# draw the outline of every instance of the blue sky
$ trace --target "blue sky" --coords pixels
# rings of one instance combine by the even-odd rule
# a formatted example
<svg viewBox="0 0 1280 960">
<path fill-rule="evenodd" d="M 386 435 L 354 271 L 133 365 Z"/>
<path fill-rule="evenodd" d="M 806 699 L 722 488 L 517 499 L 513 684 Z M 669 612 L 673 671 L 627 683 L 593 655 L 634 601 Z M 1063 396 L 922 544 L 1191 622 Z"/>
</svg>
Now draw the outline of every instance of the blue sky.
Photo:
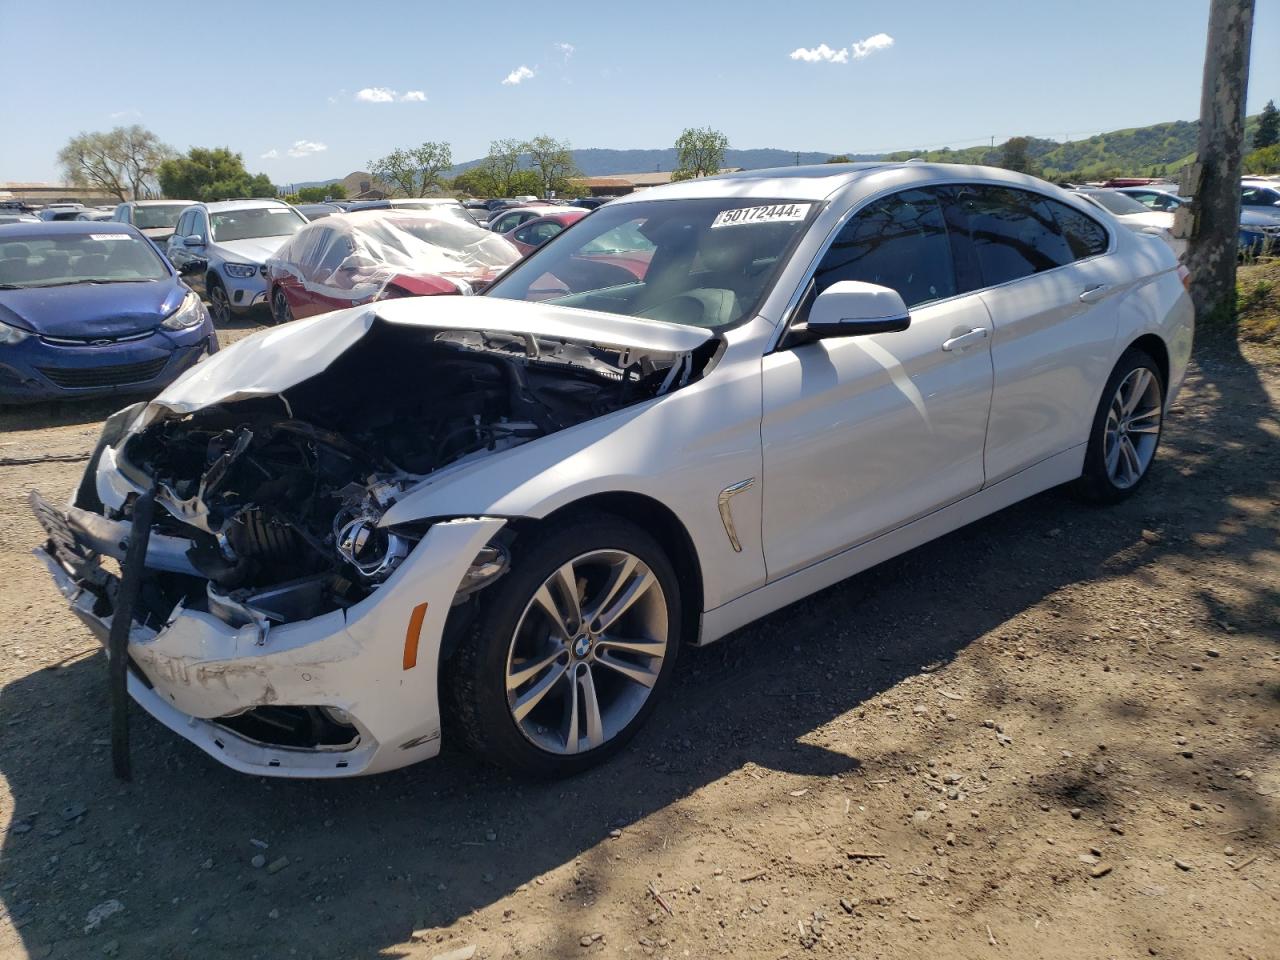
<svg viewBox="0 0 1280 960">
<path fill-rule="evenodd" d="M 56 180 L 56 152 L 71 134 L 138 121 L 176 148 L 226 145 L 243 154 L 250 171 L 267 173 L 278 183 L 342 176 L 397 146 L 445 139 L 457 161 L 483 156 L 490 139 L 551 134 L 580 147 L 669 147 L 683 127 L 710 125 L 727 132 L 732 146 L 855 152 L 965 145 L 1022 134 L 1060 139 L 1198 115 L 1208 0 L 1038 0 L 970 2 L 852 0 L 772 2 L 514 3 L 271 3 L 228 0 L 205 4 L 0 0 L 6 42 L 0 60 L 1 180 Z M 1258 0 L 1248 110 L 1255 113 L 1268 98 L 1280 99 L 1280 1 Z"/>
</svg>

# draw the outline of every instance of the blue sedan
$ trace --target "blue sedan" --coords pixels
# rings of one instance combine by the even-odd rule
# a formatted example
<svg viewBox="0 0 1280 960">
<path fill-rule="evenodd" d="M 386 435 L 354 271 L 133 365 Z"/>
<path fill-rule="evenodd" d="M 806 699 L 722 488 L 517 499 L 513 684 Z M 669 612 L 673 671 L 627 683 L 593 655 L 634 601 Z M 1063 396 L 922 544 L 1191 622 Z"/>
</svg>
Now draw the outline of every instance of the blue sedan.
<svg viewBox="0 0 1280 960">
<path fill-rule="evenodd" d="M 0 403 L 18 403 L 130 393 L 155 393 L 218 346 L 215 330 L 206 308 L 147 239 L 133 227 L 123 223 L 57 222 L 0 226 Z"/>
</svg>

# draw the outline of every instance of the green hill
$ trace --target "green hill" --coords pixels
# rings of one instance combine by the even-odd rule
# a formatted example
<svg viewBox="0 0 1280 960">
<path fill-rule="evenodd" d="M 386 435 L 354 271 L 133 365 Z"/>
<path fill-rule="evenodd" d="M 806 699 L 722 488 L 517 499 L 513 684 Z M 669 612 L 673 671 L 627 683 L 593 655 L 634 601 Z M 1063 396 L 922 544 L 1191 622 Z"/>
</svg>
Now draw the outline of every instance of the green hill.
<svg viewBox="0 0 1280 960">
<path fill-rule="evenodd" d="M 1198 121 L 1174 121 L 1104 133 L 1085 139 L 1060 143 L 1050 140 L 1029 137 L 1027 153 L 1037 168 L 1036 172 L 1049 179 L 1087 180 L 1118 176 L 1146 176 L 1175 175 L 1180 168 L 1193 160 L 1198 136 Z M 900 160 L 916 156 L 930 161 L 998 165 L 1002 157 L 1002 144 L 993 148 L 984 146 L 956 150 L 949 148 L 918 153 L 904 151 L 888 155 L 887 159 Z M 1258 123 L 1257 115 L 1246 119 L 1246 143 L 1250 143 Z"/>
</svg>

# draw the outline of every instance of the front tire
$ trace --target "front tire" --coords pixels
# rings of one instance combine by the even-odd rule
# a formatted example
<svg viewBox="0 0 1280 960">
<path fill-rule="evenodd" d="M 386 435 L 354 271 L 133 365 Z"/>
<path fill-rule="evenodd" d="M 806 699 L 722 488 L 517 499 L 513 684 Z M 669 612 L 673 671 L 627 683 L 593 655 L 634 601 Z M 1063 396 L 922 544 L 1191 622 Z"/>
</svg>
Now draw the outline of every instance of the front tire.
<svg viewBox="0 0 1280 960">
<path fill-rule="evenodd" d="M 282 288 L 276 287 L 271 297 L 270 306 L 273 323 L 277 325 L 294 321 L 294 316 L 289 305 L 286 295 Z"/>
<path fill-rule="evenodd" d="M 481 595 L 479 611 L 471 631 L 444 670 L 445 695 L 452 701 L 452 717 L 471 746 L 495 764 L 531 776 L 558 776 L 578 773 L 607 759 L 623 747 L 643 723 L 671 681 L 680 639 L 680 593 L 674 569 L 659 544 L 641 528 L 619 517 L 596 514 L 517 538 L 510 572 Z"/>
<path fill-rule="evenodd" d="M 1132 348 L 1121 357 L 1106 384 L 1093 422 L 1082 475 L 1076 484 L 1076 490 L 1088 501 L 1104 504 L 1117 503 L 1133 494 L 1147 478 L 1155 458 L 1162 432 L 1165 388 L 1159 366 L 1144 350 Z"/>
<path fill-rule="evenodd" d="M 232 316 L 232 306 L 226 290 L 221 281 L 215 276 L 210 276 L 207 282 L 207 286 L 210 304 L 210 312 L 215 324 L 224 326 L 230 323 Z"/>
</svg>

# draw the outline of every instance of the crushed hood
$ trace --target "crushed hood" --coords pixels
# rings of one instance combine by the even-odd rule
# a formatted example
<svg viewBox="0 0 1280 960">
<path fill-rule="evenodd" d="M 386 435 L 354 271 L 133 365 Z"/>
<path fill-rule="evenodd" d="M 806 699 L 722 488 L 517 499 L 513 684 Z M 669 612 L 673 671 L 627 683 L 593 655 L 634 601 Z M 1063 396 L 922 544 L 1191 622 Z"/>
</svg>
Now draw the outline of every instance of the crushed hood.
<svg viewBox="0 0 1280 960">
<path fill-rule="evenodd" d="M 264 331 L 244 339 L 205 359 L 164 390 L 151 405 L 152 415 L 142 417 L 139 426 L 153 419 L 158 407 L 183 415 L 219 403 L 279 394 L 306 379 L 321 373 L 368 332 L 376 321 L 431 331 L 454 330 L 487 331 L 670 355 L 689 353 L 714 336 L 707 329 L 552 305 L 486 297 L 430 297 L 393 300 L 324 314 Z"/>
</svg>

